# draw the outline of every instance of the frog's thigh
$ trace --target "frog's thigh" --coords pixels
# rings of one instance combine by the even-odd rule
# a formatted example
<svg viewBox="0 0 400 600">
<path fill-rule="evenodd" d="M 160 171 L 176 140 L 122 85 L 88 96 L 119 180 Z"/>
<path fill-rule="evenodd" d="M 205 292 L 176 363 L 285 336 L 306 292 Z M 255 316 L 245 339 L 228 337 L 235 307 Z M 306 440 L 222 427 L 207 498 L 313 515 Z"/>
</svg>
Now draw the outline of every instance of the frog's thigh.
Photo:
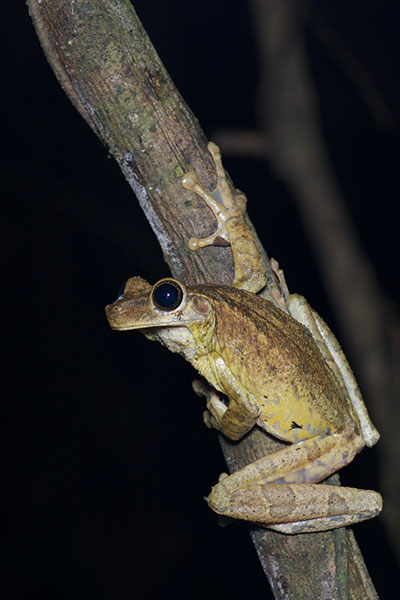
<svg viewBox="0 0 400 600">
<path fill-rule="evenodd" d="M 315 314 L 305 298 L 303 296 L 296 294 L 291 294 L 287 300 L 287 305 L 291 316 L 296 320 L 307 328 L 311 333 L 317 345 L 325 360 L 330 366 L 339 382 L 344 386 L 340 372 L 319 329 L 318 325 L 315 319 Z"/>
<path fill-rule="evenodd" d="M 217 505 L 212 505 L 213 509 L 220 514 L 235 518 L 258 523 L 285 533 L 296 533 L 325 530 L 348 525 L 376 516 L 381 511 L 382 503 L 380 495 L 374 491 L 325 485 L 311 484 L 269 484 L 265 485 L 255 485 L 237 490 Z"/>
<path fill-rule="evenodd" d="M 284 484 L 301 484 L 316 483 L 322 480 L 352 461 L 355 455 L 363 446 L 363 440 L 360 435 L 347 436 L 343 434 L 329 434 L 325 433 L 298 443 L 289 445 L 278 451 L 261 458 L 249 464 L 229 476 L 213 488 L 212 494 L 223 494 L 227 496 L 239 489 L 254 485 L 261 485 L 273 483 Z"/>
<path fill-rule="evenodd" d="M 351 368 L 343 351 L 335 336 L 323 320 L 310 306 L 305 298 L 296 294 L 291 294 L 287 300 L 288 309 L 292 317 L 308 328 L 311 332 L 323 356 L 338 380 L 339 384 L 345 388 L 359 419 L 365 442 L 367 446 L 372 447 L 379 439 L 380 435 L 372 423 L 360 392 L 358 385 Z"/>
<path fill-rule="evenodd" d="M 338 368 L 345 385 L 346 389 L 359 419 L 364 439 L 368 447 L 373 447 L 381 436 L 373 424 L 368 413 L 367 408 L 364 402 L 356 379 L 344 353 L 339 343 L 334 335 L 322 318 L 314 311 L 312 311 L 316 324 L 333 359 Z"/>
</svg>

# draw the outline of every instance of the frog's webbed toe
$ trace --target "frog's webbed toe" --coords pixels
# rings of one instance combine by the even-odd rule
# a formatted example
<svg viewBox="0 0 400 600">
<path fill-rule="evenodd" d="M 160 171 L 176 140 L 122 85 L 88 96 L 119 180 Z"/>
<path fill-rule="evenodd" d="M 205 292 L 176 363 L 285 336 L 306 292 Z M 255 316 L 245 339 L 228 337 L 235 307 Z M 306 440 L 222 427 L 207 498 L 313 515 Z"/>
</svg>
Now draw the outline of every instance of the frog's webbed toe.
<svg viewBox="0 0 400 600">
<path fill-rule="evenodd" d="M 235 268 L 235 278 L 232 285 L 256 293 L 265 286 L 266 276 L 263 256 L 258 242 L 246 218 L 246 206 L 247 200 L 245 194 L 234 188 L 223 167 L 219 147 L 210 141 L 208 148 L 215 165 L 217 177 L 217 186 L 211 191 L 205 189 L 194 172 L 186 173 L 182 178 L 181 183 L 183 187 L 201 197 L 212 212 L 217 222 L 217 227 L 213 234 L 203 238 L 191 237 L 188 243 L 189 248 L 194 251 L 207 246 L 231 246 L 232 250 Z"/>
</svg>

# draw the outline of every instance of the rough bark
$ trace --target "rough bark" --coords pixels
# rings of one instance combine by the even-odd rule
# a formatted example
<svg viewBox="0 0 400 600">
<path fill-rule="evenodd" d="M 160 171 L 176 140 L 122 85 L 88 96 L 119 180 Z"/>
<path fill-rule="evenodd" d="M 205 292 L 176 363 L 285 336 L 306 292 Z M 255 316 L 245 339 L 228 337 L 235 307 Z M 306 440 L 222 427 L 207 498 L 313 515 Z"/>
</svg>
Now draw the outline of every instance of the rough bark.
<svg viewBox="0 0 400 600">
<path fill-rule="evenodd" d="M 214 219 L 202 202 L 181 188 L 180 179 L 184 172 L 195 169 L 204 183 L 212 188 L 215 182 L 213 167 L 205 149 L 206 139 L 196 120 L 174 87 L 128 0 L 54 0 L 47 2 L 29 0 L 28 4 L 39 39 L 50 63 L 63 88 L 83 117 L 113 155 L 135 193 L 158 239 L 173 275 L 188 283 L 206 281 L 230 283 L 232 275 L 232 259 L 230 249 L 208 248 L 198 253 L 191 253 L 187 248 L 187 241 L 191 235 L 207 234 L 215 227 Z M 304 536 L 288 536 L 255 528 L 251 534 L 276 598 L 364 598 L 377 598 L 350 533 L 343 529 L 323 533 Z M 221 440 L 230 471 L 234 470 L 258 456 L 272 452 L 280 443 L 255 430 L 242 441 L 234 444 Z"/>
</svg>

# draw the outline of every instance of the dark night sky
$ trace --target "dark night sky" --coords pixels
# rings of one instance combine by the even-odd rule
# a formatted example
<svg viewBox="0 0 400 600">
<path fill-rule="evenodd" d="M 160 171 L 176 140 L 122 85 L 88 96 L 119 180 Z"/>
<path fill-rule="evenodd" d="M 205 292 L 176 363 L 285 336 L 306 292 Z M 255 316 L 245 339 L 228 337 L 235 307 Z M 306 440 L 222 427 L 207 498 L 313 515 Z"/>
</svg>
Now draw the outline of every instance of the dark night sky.
<svg viewBox="0 0 400 600">
<path fill-rule="evenodd" d="M 136 334 L 114 334 L 107 327 L 103 310 L 129 275 L 139 274 L 153 281 L 167 273 L 159 247 L 119 169 L 64 95 L 44 58 L 23 2 L 11 2 L 2 8 L 3 144 L 1 192 L 6 213 L 2 238 L 5 269 L 3 328 L 6 334 L 6 370 L 11 382 L 11 392 L 4 393 L 4 472 L 5 526 L 0 597 L 5 600 L 33 597 L 65 599 L 133 597 L 136 591 L 150 598 L 231 598 L 270 593 L 244 526 L 219 527 L 202 499 L 225 468 L 216 435 L 202 427 L 202 401 L 191 393 L 192 368 L 181 359 Z M 309 29 L 307 44 L 320 100 L 322 122 L 335 171 L 352 214 L 363 248 L 376 269 L 381 287 L 391 302 L 398 302 L 398 168 L 400 87 L 398 77 L 398 3 L 348 0 L 330 3 L 326 0 L 318 4 L 330 23 L 368 69 L 387 100 L 397 125 L 385 130 L 376 127 L 361 97 Z M 258 64 L 247 3 L 201 0 L 139 1 L 134 5 L 173 79 L 210 138 L 216 128 L 254 127 Z M 266 163 L 249 159 L 226 159 L 225 164 L 235 182 L 249 197 L 249 212 L 269 253 L 283 265 L 290 288 L 304 294 L 331 324 L 335 322 L 292 197 Z M 381 521 L 376 520 L 354 528 L 378 591 L 384 599 L 397 598 L 400 581 Z M 343 482 L 363 487 L 378 488 L 375 452 L 365 451 L 344 471 Z"/>
</svg>

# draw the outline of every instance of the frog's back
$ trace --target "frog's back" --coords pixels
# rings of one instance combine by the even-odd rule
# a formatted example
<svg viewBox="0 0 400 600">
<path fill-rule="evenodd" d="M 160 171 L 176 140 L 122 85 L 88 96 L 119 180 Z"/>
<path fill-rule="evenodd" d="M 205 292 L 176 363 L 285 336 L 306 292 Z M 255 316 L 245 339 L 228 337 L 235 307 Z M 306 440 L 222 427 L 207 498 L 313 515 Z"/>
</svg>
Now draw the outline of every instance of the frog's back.
<svg viewBox="0 0 400 600">
<path fill-rule="evenodd" d="M 293 442 L 319 434 L 329 428 L 335 432 L 354 427 L 354 417 L 346 408 L 348 403 L 336 379 L 323 358 L 312 335 L 305 327 L 263 298 L 236 288 L 223 286 L 199 286 L 198 291 L 205 293 L 213 301 L 216 318 L 216 338 L 218 345 L 216 349 L 246 392 L 255 398 L 260 407 L 260 425 L 279 438 Z"/>
</svg>

